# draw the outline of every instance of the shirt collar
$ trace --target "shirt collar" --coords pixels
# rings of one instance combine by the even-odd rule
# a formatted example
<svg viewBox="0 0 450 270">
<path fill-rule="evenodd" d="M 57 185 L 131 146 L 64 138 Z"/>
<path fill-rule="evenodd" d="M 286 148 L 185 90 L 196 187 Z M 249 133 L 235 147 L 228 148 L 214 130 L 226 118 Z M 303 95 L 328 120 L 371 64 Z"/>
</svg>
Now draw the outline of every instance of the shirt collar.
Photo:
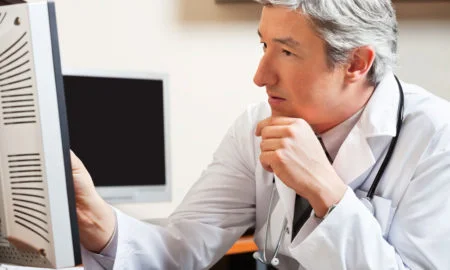
<svg viewBox="0 0 450 270">
<path fill-rule="evenodd" d="M 362 113 L 363 109 L 360 110 L 347 119 L 343 122 L 329 130 L 319 135 L 323 142 L 324 146 L 329 154 L 332 160 L 334 160 L 338 152 L 340 147 L 348 135 L 359 119 Z"/>
</svg>

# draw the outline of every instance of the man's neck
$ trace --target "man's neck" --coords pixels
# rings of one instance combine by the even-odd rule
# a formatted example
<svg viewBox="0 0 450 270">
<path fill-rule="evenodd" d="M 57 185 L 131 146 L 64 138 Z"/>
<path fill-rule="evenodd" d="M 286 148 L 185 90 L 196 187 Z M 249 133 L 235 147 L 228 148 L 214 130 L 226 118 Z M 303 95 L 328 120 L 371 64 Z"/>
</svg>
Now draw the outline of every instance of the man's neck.
<svg viewBox="0 0 450 270">
<path fill-rule="evenodd" d="M 361 85 L 352 85 L 347 87 L 347 89 L 343 90 L 343 93 L 348 93 L 344 100 L 349 102 L 344 102 L 338 107 L 332 109 L 332 113 L 327 116 L 327 118 L 331 120 L 323 124 L 311 125 L 316 134 L 321 134 L 333 128 L 342 123 L 351 117 L 363 108 L 367 103 L 375 90 L 375 86 L 371 85 L 367 82 Z M 334 116 L 330 119 L 330 115 Z"/>
</svg>

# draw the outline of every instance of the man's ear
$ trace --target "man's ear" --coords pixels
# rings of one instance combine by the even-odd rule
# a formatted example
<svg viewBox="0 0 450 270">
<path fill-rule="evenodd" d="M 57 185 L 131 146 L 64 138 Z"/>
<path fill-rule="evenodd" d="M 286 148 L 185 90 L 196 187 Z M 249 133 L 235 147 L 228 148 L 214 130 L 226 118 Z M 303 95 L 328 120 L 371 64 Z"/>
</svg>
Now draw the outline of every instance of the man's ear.
<svg viewBox="0 0 450 270">
<path fill-rule="evenodd" d="M 346 75 L 346 80 L 349 82 L 354 82 L 360 80 L 361 78 L 365 78 L 370 69 L 371 68 L 375 58 L 375 50 L 370 46 L 362 46 L 354 49 L 350 56 L 349 62 L 345 71 Z"/>
</svg>

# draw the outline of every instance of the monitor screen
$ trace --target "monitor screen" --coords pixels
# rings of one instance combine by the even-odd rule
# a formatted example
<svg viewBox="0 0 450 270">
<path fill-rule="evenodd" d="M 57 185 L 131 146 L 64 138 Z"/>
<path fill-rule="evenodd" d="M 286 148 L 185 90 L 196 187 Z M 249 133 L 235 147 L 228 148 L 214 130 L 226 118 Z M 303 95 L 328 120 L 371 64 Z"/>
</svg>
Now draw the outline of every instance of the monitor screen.
<svg viewBox="0 0 450 270">
<path fill-rule="evenodd" d="M 104 199 L 111 203 L 154 201 L 165 201 L 170 199 L 170 194 L 168 172 L 168 164 L 167 119 L 166 110 L 167 81 L 165 76 L 150 74 L 93 70 L 64 70 L 64 79 L 66 102 L 69 124 L 70 144 L 71 148 L 83 162 L 90 173 L 97 189 Z"/>
<path fill-rule="evenodd" d="M 21 3 L 14 1 L 0 1 L 0 263 L 53 268 L 71 267 L 81 263 L 81 258 L 70 157 L 68 132 L 59 55 L 54 2 L 36 1 L 32 3 Z"/>
</svg>

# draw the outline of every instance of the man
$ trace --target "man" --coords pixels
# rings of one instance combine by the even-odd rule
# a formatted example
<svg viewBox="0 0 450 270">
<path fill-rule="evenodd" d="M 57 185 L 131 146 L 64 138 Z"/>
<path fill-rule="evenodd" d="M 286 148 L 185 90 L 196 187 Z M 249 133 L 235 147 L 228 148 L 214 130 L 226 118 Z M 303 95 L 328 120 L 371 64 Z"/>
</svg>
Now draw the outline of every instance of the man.
<svg viewBox="0 0 450 270">
<path fill-rule="evenodd" d="M 267 90 L 268 102 L 252 106 L 233 124 L 214 155 L 214 159 L 164 227 L 142 223 L 112 209 L 96 193 L 89 175 L 80 161 L 73 154 L 73 167 L 81 239 L 83 247 L 85 269 L 206 269 L 213 265 L 249 227 L 255 227 L 255 240 L 261 251 L 255 258 L 282 269 L 449 269 L 450 231 L 450 199 L 450 104 L 416 86 L 397 81 L 391 70 L 396 58 L 397 24 L 390 0 L 325 0 L 267 1 L 264 5 L 258 31 L 264 51 L 254 82 Z"/>
</svg>

